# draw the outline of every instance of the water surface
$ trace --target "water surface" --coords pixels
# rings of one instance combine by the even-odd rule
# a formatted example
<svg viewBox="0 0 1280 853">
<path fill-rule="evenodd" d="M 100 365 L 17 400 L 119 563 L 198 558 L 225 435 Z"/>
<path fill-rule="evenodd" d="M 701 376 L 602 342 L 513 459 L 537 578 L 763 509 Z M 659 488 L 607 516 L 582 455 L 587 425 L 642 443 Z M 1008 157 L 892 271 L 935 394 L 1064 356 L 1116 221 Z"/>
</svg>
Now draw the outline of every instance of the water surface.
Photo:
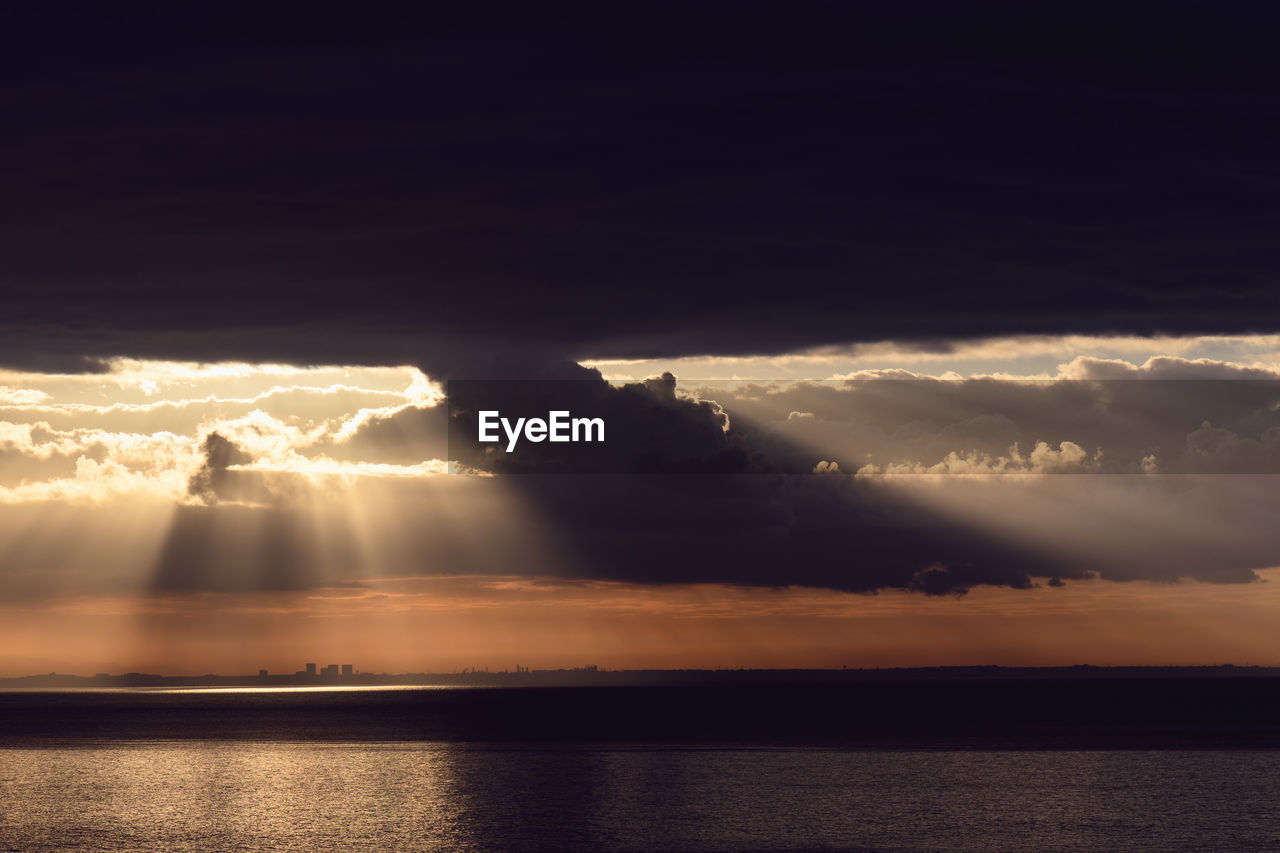
<svg viewBox="0 0 1280 853">
<path fill-rule="evenodd" d="M 1262 850 L 1279 849 L 1280 753 L 1229 751 L 900 751 L 892 750 L 575 747 L 424 743 L 116 742 L 94 745 L 0 749 L 0 848 L 8 850 L 399 850 L 432 851 L 547 850 L 1101 850 Z"/>
</svg>

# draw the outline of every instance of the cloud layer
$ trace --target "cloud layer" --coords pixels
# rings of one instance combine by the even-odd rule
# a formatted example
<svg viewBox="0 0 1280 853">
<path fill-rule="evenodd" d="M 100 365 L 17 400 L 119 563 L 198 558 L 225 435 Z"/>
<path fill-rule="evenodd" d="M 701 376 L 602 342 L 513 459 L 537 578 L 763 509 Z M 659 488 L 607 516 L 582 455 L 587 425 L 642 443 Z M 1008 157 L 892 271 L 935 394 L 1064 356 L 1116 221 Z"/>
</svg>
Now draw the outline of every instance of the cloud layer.
<svg viewBox="0 0 1280 853">
<path fill-rule="evenodd" d="M 0 423 L 0 449 L 8 461 L 0 494 L 13 507 L 44 507 L 50 518 L 149 505 L 127 549 L 153 557 L 131 571 L 122 566 L 93 581 L 95 549 L 74 552 L 56 536 L 13 547 L 5 569 L 13 595 L 46 595 L 67 585 L 125 582 L 159 591 L 301 590 L 377 578 L 453 574 L 520 574 L 647 583 L 708 583 L 822 587 L 863 593 L 891 587 L 936 595 L 963 593 L 977 584 L 1024 588 L 1081 579 L 1246 582 L 1280 561 L 1270 522 L 1280 507 L 1269 475 L 1280 472 L 1280 379 L 1254 367 L 1169 357 L 1137 365 L 1083 358 L 1065 364 L 1062 380 L 934 379 L 901 371 L 826 382 L 725 383 L 684 388 L 673 375 L 614 385 L 581 368 L 544 383 L 452 383 L 449 402 L 417 369 L 291 368 L 119 364 L 105 375 L 10 375 Z M 535 444 L 513 455 L 459 451 L 456 416 L 490 405 L 545 407 L 569 392 L 574 406 L 610 423 L 609 441 L 568 461 Z M 13 514 L 6 535 L 16 544 L 33 518 Z"/>
<path fill-rule="evenodd" d="M 407 430 L 414 454 L 405 457 L 403 445 L 394 465 L 376 451 L 384 442 L 378 427 L 433 409 L 443 397 L 415 368 L 299 368 L 275 365 L 220 364 L 215 366 L 119 361 L 105 374 L 6 374 L 0 410 L 0 502 L 68 501 L 99 504 L 124 498 L 169 502 L 259 501 L 269 499 L 269 485 L 284 485 L 288 475 L 303 477 L 418 475 L 445 471 L 443 430 Z"/>
<path fill-rule="evenodd" d="M 528 376 L 562 359 L 780 353 L 821 345 L 896 340 L 937 348 L 988 335 L 1277 332 L 1274 139 L 1280 126 L 1270 25 L 1242 9 L 1205 16 L 1193 6 L 1163 8 L 1156 38 L 1149 15 L 1135 10 L 1058 17 L 1046 28 L 1036 10 L 801 3 L 788 6 L 786 27 L 764 6 L 575 4 L 553 18 L 526 8 L 431 10 L 396 19 L 255 9 L 251 22 L 174 7 L 163 12 L 24 11 L 9 22 L 0 95 L 19 135 L 5 145 L 7 216 L 0 225 L 7 250 L 0 285 L 8 320 L 0 322 L 0 363 L 82 368 L 84 358 L 128 354 L 152 358 L 421 365 L 430 376 Z"/>
</svg>

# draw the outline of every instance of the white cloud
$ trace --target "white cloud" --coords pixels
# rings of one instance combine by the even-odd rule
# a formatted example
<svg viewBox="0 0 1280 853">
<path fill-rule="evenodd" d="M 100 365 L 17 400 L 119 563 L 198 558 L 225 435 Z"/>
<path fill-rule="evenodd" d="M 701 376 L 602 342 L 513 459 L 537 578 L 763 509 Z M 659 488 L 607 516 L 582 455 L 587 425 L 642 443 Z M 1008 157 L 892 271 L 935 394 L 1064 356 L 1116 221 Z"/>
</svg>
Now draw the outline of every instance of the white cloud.
<svg viewBox="0 0 1280 853">
<path fill-rule="evenodd" d="M 973 451 L 962 453 L 952 451 L 939 461 L 930 465 L 914 462 L 896 462 L 885 465 L 868 464 L 861 467 L 857 473 L 862 476 L 919 474 L 940 475 L 980 475 L 1085 473 L 1096 472 L 1103 454 L 1100 449 L 1090 453 L 1074 442 L 1062 441 L 1056 450 L 1046 442 L 1040 440 L 1029 454 L 1023 454 L 1016 443 L 1010 447 L 1007 454 L 995 457 Z"/>
<path fill-rule="evenodd" d="M 214 431 L 243 448 L 256 461 L 245 469 L 265 473 L 289 472 L 327 478 L 431 476 L 447 468 L 442 459 L 402 465 L 353 459 L 337 462 L 325 456 L 320 449 L 345 441 L 367 423 L 408 409 L 438 406 L 442 390 L 415 368 L 294 367 L 285 365 L 203 364 L 113 360 L 107 373 L 78 375 L 2 373 L 7 384 L 0 387 L 0 452 L 7 455 L 6 476 L 0 488 L 0 503 L 60 500 L 79 503 L 112 501 L 128 495 L 187 504 L 189 478 L 206 462 L 199 446 Z"/>
<path fill-rule="evenodd" d="M 1069 362 L 1059 365 L 1056 378 L 1070 380 L 1274 380 L 1280 377 L 1280 369 L 1239 364 L 1204 358 L 1192 359 L 1168 356 L 1154 356 L 1139 365 L 1118 359 L 1107 359 L 1079 356 Z"/>
</svg>

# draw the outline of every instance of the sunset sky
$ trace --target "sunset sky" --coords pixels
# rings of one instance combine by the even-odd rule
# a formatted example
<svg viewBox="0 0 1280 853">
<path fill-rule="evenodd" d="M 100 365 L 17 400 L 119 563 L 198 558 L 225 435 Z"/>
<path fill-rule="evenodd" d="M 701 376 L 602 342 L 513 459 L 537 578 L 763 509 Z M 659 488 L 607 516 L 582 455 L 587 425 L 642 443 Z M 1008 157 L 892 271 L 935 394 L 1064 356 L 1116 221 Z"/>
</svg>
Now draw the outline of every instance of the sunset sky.
<svg viewBox="0 0 1280 853">
<path fill-rule="evenodd" d="M 1274 79 L 1240 50 L 1185 8 L 1167 33 L 1136 13 L 1109 18 L 1116 34 L 1083 57 L 1072 48 L 1076 20 L 1010 39 L 1016 9 L 995 22 L 944 9 L 916 18 L 890 5 L 798 4 L 806 26 L 777 31 L 765 6 L 707 3 L 603 16 L 587 4 L 561 21 L 517 11 L 500 21 L 458 8 L 410 22 L 265 12 L 252 33 L 192 10 L 143 16 L 12 13 L 25 37 L 6 46 L 3 246 L 0 258 L 0 676 L 47 672 L 291 673 L 308 661 L 352 663 L 370 673 L 573 667 L 641 668 L 1253 663 L 1279 666 L 1280 328 L 1273 145 L 1280 122 Z M 570 474 L 539 457 L 506 458 L 459 445 L 450 425 L 486 400 L 498 409 L 567 379 L 607 418 L 611 437 Z"/>
<path fill-rule="evenodd" d="M 1266 638 L 1274 611 L 1276 472 L 1280 470 L 1280 345 L 1267 337 L 1158 340 L 988 340 L 941 357 L 886 348 L 601 365 L 616 392 L 653 370 L 705 370 L 707 379 L 679 381 L 667 405 L 677 437 L 690 412 L 718 417 L 723 443 L 751 446 L 754 466 L 685 482 L 675 474 L 619 473 L 512 477 L 449 465 L 444 389 L 414 367 L 292 367 L 275 364 L 112 361 L 96 374 L 4 373 L 0 549 L 4 557 L 3 663 L 6 671 L 290 671 L 311 658 L 353 660 L 372 671 L 449 671 L 472 666 L 752 667 L 962 664 L 1274 663 L 1278 651 Z M 610 503 L 587 516 L 565 489 Z M 1040 370 L 1045 356 L 1069 351 L 1082 354 Z"/>
</svg>

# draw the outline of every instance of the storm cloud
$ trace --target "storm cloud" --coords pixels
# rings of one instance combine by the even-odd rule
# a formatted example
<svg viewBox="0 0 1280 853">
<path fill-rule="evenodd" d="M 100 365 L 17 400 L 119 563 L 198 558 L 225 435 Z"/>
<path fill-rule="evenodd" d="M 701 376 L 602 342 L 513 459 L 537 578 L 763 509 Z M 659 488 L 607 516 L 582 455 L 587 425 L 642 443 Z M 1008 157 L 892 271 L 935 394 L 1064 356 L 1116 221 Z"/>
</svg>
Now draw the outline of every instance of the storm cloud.
<svg viewBox="0 0 1280 853">
<path fill-rule="evenodd" d="M 894 339 L 942 348 L 959 339 L 1005 334 L 1276 331 L 1276 137 L 1280 122 L 1270 28 L 1236 11 L 1166 4 L 1156 26 L 1145 12 L 1078 5 L 1045 26 L 1039 9 L 789 3 L 786 28 L 765 5 L 710 3 L 462 7 L 359 18 L 337 11 L 150 9 L 13 10 L 6 17 L 0 86 L 9 126 L 0 151 L 6 186 L 0 363 L 83 371 L 103 356 L 362 364 L 419 364 L 432 377 L 529 377 L 581 358 L 780 352 L 823 344 Z"/>
</svg>

